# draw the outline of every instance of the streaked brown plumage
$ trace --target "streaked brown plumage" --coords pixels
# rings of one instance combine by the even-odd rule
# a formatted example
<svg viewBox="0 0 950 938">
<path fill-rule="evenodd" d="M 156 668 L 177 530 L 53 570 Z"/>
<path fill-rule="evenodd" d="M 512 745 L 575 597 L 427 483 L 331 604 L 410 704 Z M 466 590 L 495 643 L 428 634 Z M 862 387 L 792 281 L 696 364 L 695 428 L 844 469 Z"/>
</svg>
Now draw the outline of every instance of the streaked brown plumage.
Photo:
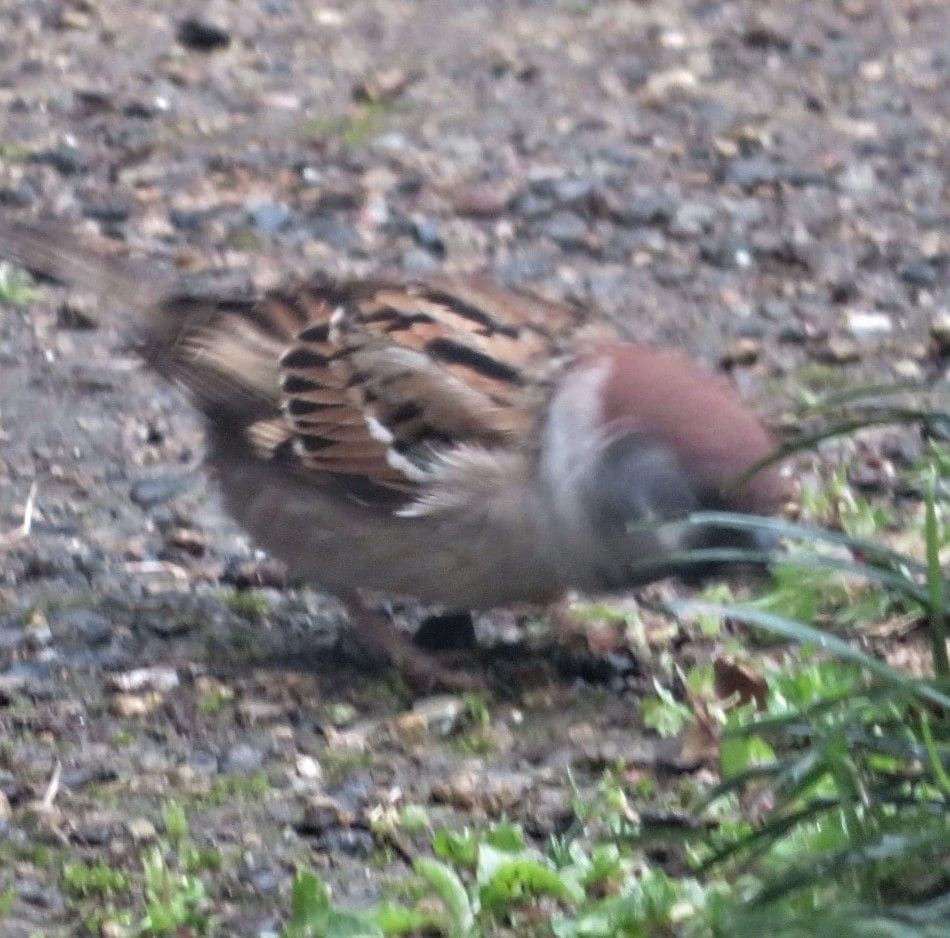
<svg viewBox="0 0 950 938">
<path fill-rule="evenodd" d="M 219 477 L 229 510 L 263 546 L 287 562 L 292 571 L 358 607 L 360 590 L 410 595 L 458 609 L 555 600 L 567 587 L 596 592 L 640 583 L 632 564 L 698 543 L 717 543 L 723 536 L 677 522 L 689 510 L 712 506 L 771 514 L 788 490 L 774 467 L 734 489 L 734 480 L 772 448 L 766 431 L 722 380 L 679 353 L 619 341 L 604 324 L 596 339 L 580 339 L 585 311 L 512 293 L 471 278 L 333 283 L 314 279 L 251 298 L 200 298 L 176 294 L 174 282 L 132 275 L 125 265 L 76 251 L 59 230 L 0 221 L 0 252 L 55 278 L 80 281 L 130 306 L 145 358 L 156 371 L 185 389 L 208 421 L 209 459 Z M 388 642 L 375 623 L 373 640 Z"/>
</svg>

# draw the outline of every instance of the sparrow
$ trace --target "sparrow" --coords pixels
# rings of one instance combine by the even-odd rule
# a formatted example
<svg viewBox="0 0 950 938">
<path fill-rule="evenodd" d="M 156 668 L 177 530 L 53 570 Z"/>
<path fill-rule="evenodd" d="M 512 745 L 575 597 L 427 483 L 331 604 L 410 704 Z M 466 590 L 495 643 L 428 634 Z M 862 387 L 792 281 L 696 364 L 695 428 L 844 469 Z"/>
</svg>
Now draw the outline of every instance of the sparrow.
<svg viewBox="0 0 950 938">
<path fill-rule="evenodd" d="M 316 276 L 251 296 L 194 295 L 172 278 L 142 276 L 118 260 L 92 254 L 61 228 L 0 219 L 0 253 L 47 277 L 81 284 L 127 309 L 127 323 L 148 366 L 184 391 L 206 420 L 208 461 L 220 485 L 227 509 L 261 547 L 285 562 L 292 574 L 343 600 L 363 642 L 380 648 L 413 682 L 455 686 L 468 678 L 441 668 L 410 643 L 364 601 L 367 594 L 406 596 L 459 611 L 555 602 L 570 589 L 589 594 L 627 590 L 678 572 L 670 557 L 690 548 L 755 545 L 756 535 L 685 522 L 689 513 L 712 508 L 769 516 L 788 498 L 789 483 L 776 464 L 744 476 L 774 450 L 766 429 L 724 378 L 676 350 L 623 341 L 606 321 L 575 305 L 545 301 L 470 277 L 336 281 Z"/>
</svg>

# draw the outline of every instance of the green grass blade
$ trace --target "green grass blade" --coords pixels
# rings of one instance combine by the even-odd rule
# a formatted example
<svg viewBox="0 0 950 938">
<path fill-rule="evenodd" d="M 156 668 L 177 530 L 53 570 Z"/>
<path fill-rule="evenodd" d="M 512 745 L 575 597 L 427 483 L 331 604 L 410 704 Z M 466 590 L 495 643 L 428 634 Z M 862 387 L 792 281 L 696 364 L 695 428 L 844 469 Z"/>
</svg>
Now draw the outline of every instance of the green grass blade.
<svg viewBox="0 0 950 938">
<path fill-rule="evenodd" d="M 663 605 L 676 617 L 692 614 L 716 615 L 738 620 L 798 643 L 814 645 L 843 659 L 854 662 L 883 681 L 903 689 L 908 693 L 927 700 L 945 709 L 950 709 L 950 697 L 928 683 L 911 679 L 885 664 L 856 649 L 840 638 L 799 622 L 756 609 L 687 599 L 669 601 Z"/>
<path fill-rule="evenodd" d="M 464 885 L 455 872 L 450 866 L 428 858 L 417 858 L 414 865 L 416 873 L 423 878 L 432 886 L 444 905 L 450 921 L 452 938 L 465 938 L 472 934 L 475 923 L 473 909 Z"/>
<path fill-rule="evenodd" d="M 945 602 L 945 585 L 939 557 L 940 543 L 939 525 L 936 510 L 936 469 L 932 466 L 929 474 L 925 504 L 925 538 L 927 561 L 927 603 L 930 620 L 929 627 L 935 675 L 939 678 L 947 678 L 950 674 L 950 661 L 947 650 L 947 612 Z"/>
</svg>

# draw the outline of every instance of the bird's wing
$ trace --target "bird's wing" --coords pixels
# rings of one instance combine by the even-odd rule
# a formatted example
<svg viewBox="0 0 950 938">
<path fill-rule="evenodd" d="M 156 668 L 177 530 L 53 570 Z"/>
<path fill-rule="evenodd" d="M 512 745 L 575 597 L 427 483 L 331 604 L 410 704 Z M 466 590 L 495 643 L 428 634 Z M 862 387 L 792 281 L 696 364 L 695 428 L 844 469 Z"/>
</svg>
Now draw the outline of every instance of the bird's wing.
<svg viewBox="0 0 950 938">
<path fill-rule="evenodd" d="M 364 283 L 325 288 L 310 285 L 297 292 L 297 301 L 308 305 L 307 323 L 280 358 L 281 407 L 288 439 L 281 445 L 310 473 L 348 479 L 355 493 L 368 498 L 374 493 L 413 497 L 427 481 L 434 458 L 464 445 L 487 448 L 520 448 L 532 437 L 543 370 L 551 360 L 552 336 L 569 323 L 571 311 L 500 291 L 470 279 L 445 280 L 407 283 Z"/>
<path fill-rule="evenodd" d="M 563 339 L 578 326 L 579 310 L 498 288 L 476 278 L 436 278 L 410 282 L 364 281 L 340 283 L 317 278 L 256 296 L 189 295 L 175 292 L 167 280 L 145 276 L 126 264 L 83 249 L 66 229 L 48 225 L 25 225 L 0 219 L 0 254 L 9 253 L 29 267 L 61 280 L 76 281 L 103 296 L 103 316 L 116 320 L 115 305 L 122 308 L 118 323 L 136 334 L 146 361 L 158 372 L 185 390 L 218 431 L 249 442 L 258 458 L 273 460 L 320 483 L 333 482 L 356 498 L 407 501 L 419 494 L 435 456 L 466 446 L 488 449 L 520 447 L 532 436 L 546 375 L 557 370 Z M 157 284 L 166 292 L 156 298 Z"/>
</svg>

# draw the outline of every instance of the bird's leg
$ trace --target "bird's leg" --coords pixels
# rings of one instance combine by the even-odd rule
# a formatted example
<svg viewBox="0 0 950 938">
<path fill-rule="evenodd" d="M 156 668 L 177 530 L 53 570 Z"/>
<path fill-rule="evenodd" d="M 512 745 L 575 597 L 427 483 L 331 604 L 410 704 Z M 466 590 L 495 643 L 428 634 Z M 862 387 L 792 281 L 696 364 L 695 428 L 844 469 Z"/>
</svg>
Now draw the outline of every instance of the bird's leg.
<svg viewBox="0 0 950 938">
<path fill-rule="evenodd" d="M 375 658 L 383 657 L 397 670 L 414 690 L 425 693 L 440 690 L 456 692 L 477 689 L 485 684 L 476 675 L 465 670 L 447 667 L 435 656 L 416 647 L 408 636 L 396 628 L 390 619 L 376 610 L 370 609 L 356 594 L 344 598 L 354 635 L 359 645 Z"/>
</svg>

